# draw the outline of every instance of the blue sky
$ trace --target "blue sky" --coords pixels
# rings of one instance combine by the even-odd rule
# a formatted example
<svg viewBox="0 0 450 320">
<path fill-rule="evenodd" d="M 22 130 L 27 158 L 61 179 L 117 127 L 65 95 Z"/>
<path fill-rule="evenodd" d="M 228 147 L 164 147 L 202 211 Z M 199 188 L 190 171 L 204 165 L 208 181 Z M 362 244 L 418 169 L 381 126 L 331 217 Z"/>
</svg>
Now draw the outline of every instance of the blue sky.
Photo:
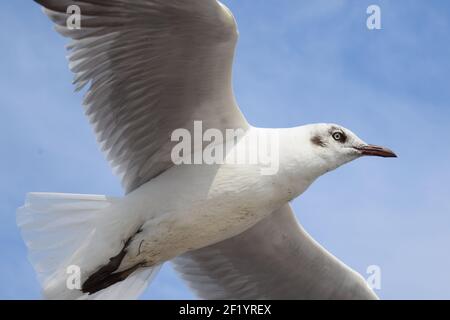
<svg viewBox="0 0 450 320">
<path fill-rule="evenodd" d="M 224 0 L 234 13 L 239 25 L 240 37 L 235 67 L 235 91 L 242 110 L 253 125 L 267 127 L 285 127 L 317 122 L 334 122 L 346 126 L 368 142 L 390 146 L 400 155 L 397 160 L 361 159 L 319 179 L 294 205 L 299 220 L 316 239 L 338 257 L 365 276 L 367 265 L 379 265 L 382 272 L 382 289 L 377 292 L 384 299 L 407 298 L 450 299 L 450 91 L 448 78 L 450 73 L 450 3 L 445 0 L 369 0 Z M 0 299 L 34 299 L 40 297 L 39 287 L 15 223 L 15 209 L 22 204 L 26 193 L 32 191 L 122 195 L 121 188 L 96 144 L 94 136 L 82 112 L 80 94 L 74 94 L 65 56 L 65 40 L 53 31 L 51 24 L 31 0 L 2 1 L 0 13 L 0 111 L 0 253 Z M 143 297 L 154 299 L 194 298 L 168 263 Z M 370 31 L 366 28 L 366 8 L 371 4 L 380 5 L 382 12 L 382 30 Z"/>
</svg>

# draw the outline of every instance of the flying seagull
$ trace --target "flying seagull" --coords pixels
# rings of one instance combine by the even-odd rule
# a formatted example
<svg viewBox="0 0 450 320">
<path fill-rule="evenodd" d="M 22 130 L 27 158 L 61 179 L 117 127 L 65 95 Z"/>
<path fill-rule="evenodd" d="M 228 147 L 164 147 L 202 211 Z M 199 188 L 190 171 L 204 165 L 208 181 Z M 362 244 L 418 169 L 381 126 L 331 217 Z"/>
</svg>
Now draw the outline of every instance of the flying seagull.
<svg viewBox="0 0 450 320">
<path fill-rule="evenodd" d="M 318 124 L 282 129 L 263 129 L 249 125 L 237 106 L 232 88 L 232 64 L 238 35 L 236 23 L 230 10 L 216 0 L 36 0 L 55 24 L 58 32 L 73 40 L 68 47 L 70 64 L 77 90 L 87 87 L 84 103 L 85 112 L 109 161 L 122 180 L 126 195 L 121 198 L 92 195 L 29 193 L 23 207 L 18 209 L 17 220 L 46 298 L 53 299 L 135 299 L 142 293 L 164 262 L 173 261 L 178 271 L 200 298 L 208 299 L 377 299 L 363 278 L 329 253 L 311 238 L 297 221 L 288 202 L 300 195 L 320 176 L 362 156 L 396 157 L 391 150 L 366 143 L 349 130 L 334 124 Z M 277 137 L 279 170 L 272 174 L 261 174 L 262 164 L 203 163 L 194 165 L 174 163 L 172 152 L 177 143 L 171 137 L 178 128 L 195 135 L 195 123 L 200 121 L 205 129 L 223 133 L 230 129 L 244 131 L 230 152 L 241 146 L 250 153 L 254 152 L 255 142 L 243 145 L 246 136 Z M 68 7 L 77 5 L 81 14 L 81 28 L 68 28 Z M 195 145 L 191 153 L 200 152 Z"/>
</svg>

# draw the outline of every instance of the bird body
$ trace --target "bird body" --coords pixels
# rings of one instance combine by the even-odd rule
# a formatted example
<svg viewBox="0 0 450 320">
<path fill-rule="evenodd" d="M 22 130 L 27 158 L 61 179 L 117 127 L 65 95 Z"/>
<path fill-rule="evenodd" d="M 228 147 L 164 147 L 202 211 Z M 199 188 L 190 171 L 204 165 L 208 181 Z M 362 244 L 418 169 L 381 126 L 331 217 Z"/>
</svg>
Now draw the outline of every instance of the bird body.
<svg viewBox="0 0 450 320">
<path fill-rule="evenodd" d="M 297 162 L 298 157 L 308 159 L 309 150 L 305 148 L 304 152 L 296 152 L 289 140 L 295 141 L 293 133 L 300 135 L 304 132 L 301 128 L 280 130 L 252 128 L 248 131 L 268 131 L 268 134 L 274 134 L 284 142 L 277 156 L 283 159 L 282 169 L 272 175 L 260 175 L 263 169 L 260 164 L 182 165 L 174 167 L 125 196 L 118 205 L 118 210 L 131 213 L 126 219 L 137 219 L 141 224 L 139 233 L 131 241 L 122 265 L 119 269 L 124 270 L 141 263 L 150 266 L 164 262 L 188 251 L 201 248 L 235 236 L 249 228 L 305 191 L 317 177 L 311 175 L 313 170 L 299 168 Z M 241 148 L 239 142 L 234 148 L 254 152 L 259 148 L 245 147 Z M 290 167 L 298 167 L 297 177 Z"/>
<path fill-rule="evenodd" d="M 308 168 L 303 169 L 296 163 L 303 158 L 308 162 L 310 150 L 306 147 L 303 153 L 292 147 L 294 140 L 298 143 L 307 131 L 297 128 L 279 130 L 252 128 L 245 135 L 257 134 L 261 136 L 274 135 L 283 142 L 276 157 L 283 158 L 282 169 L 272 175 L 260 175 L 263 169 L 260 164 L 182 165 L 173 167 L 120 199 L 116 199 L 111 205 L 98 214 L 99 217 L 122 221 L 117 229 L 106 222 L 99 223 L 100 228 L 96 229 L 85 252 L 80 251 L 78 256 L 84 261 L 90 252 L 95 252 L 96 243 L 103 247 L 104 237 L 108 233 L 109 249 L 89 258 L 90 266 L 80 261 L 70 261 L 69 265 L 73 264 L 80 265 L 85 273 L 92 274 L 98 266 L 107 264 L 109 259 L 125 249 L 126 253 L 116 271 L 118 272 L 130 269 L 137 265 L 149 267 L 153 267 L 189 251 L 201 248 L 234 237 L 257 223 L 306 190 L 316 177 L 310 174 L 315 171 Z M 240 147 L 246 140 L 244 136 L 234 148 L 255 153 L 258 148 L 251 146 Z M 298 172 L 295 178 L 292 167 L 297 167 Z M 130 240 L 124 249 L 126 239 Z M 264 134 L 257 133 L 264 130 Z"/>
</svg>

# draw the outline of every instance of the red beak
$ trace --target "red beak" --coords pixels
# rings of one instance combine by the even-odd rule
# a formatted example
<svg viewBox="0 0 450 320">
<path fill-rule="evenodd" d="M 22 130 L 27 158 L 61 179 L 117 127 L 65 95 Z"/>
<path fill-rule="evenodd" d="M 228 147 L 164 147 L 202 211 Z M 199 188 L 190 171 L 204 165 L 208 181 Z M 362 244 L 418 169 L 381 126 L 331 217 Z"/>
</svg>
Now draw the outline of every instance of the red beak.
<svg viewBox="0 0 450 320">
<path fill-rule="evenodd" d="M 359 147 L 355 147 L 356 150 L 360 151 L 362 155 L 367 156 L 375 156 L 387 158 L 396 158 L 397 156 L 393 151 L 387 148 L 374 145 L 366 145 Z"/>
</svg>

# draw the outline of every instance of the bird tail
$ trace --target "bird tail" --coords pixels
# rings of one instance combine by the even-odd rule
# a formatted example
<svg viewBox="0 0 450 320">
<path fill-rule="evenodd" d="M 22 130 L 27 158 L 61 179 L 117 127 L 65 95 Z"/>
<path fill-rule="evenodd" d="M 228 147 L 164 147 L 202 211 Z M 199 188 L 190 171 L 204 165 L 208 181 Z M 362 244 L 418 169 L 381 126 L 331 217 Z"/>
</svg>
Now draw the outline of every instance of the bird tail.
<svg viewBox="0 0 450 320">
<path fill-rule="evenodd" d="M 113 229 L 121 226 L 120 221 L 114 213 L 113 206 L 120 199 L 96 195 L 59 194 L 48 193 L 29 193 L 26 199 L 25 205 L 17 210 L 17 222 L 29 252 L 29 258 L 38 275 L 41 284 L 44 297 L 50 299 L 136 299 L 145 289 L 158 271 L 160 267 L 148 268 L 140 268 L 135 271 L 124 280 L 94 294 L 89 294 L 82 292 L 82 281 L 87 278 L 83 273 L 83 269 L 91 269 L 98 266 L 93 265 L 95 259 L 102 256 L 110 244 L 117 240 L 115 236 L 121 231 Z M 93 241 L 93 235 L 100 230 L 103 232 L 102 241 Z"/>
</svg>

